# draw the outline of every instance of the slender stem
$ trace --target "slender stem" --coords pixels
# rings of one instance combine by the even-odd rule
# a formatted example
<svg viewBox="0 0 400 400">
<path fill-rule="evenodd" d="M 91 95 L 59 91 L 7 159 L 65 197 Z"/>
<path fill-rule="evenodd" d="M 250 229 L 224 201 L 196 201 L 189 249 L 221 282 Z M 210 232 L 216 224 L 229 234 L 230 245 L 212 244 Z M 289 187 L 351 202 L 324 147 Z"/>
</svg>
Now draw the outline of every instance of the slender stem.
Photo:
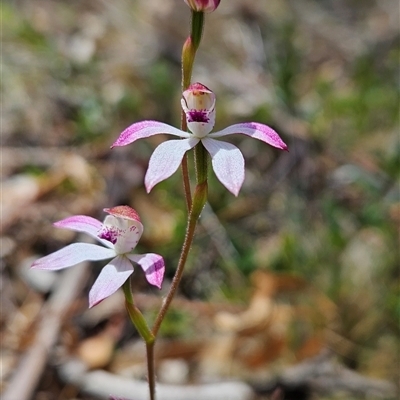
<svg viewBox="0 0 400 400">
<path fill-rule="evenodd" d="M 190 184 L 188 168 L 188 164 L 187 155 L 186 152 L 183 158 L 181 165 L 183 180 L 183 184 L 187 209 L 189 212 L 192 206 L 192 202 Z M 181 128 L 183 131 L 187 131 L 187 127 L 186 116 L 185 114 L 182 110 L 181 123 Z"/>
<path fill-rule="evenodd" d="M 191 42 L 190 36 L 183 46 L 182 55 L 182 80 L 181 85 L 182 93 L 187 89 L 190 83 L 195 52 Z M 188 170 L 188 166 L 187 153 L 183 157 L 181 165 L 182 171 L 183 181 L 187 210 L 190 211 L 192 198 L 190 184 L 189 174 Z M 187 127 L 186 114 L 182 109 L 181 114 L 181 131 L 187 131 Z"/>
<path fill-rule="evenodd" d="M 203 32 L 204 22 L 204 13 L 192 11 L 191 18 L 191 31 L 190 35 L 183 46 L 182 53 L 182 73 L 181 88 L 183 92 L 190 86 L 194 62 L 197 50 L 200 44 Z M 189 175 L 187 153 L 183 157 L 181 165 L 185 198 L 188 211 L 190 211 L 192 206 L 192 200 Z M 181 117 L 181 130 L 187 131 L 187 123 L 185 114 L 182 110 Z"/>
<path fill-rule="evenodd" d="M 204 22 L 204 12 L 200 12 L 194 11 L 192 9 L 191 20 L 191 35 L 195 49 L 196 50 L 197 50 L 200 44 L 203 32 Z"/>
<path fill-rule="evenodd" d="M 176 271 L 169 291 L 155 320 L 153 328 L 148 337 L 142 336 L 145 340 L 146 344 L 150 397 L 151 400 L 155 400 L 155 380 L 154 357 L 154 349 L 155 339 L 159 331 L 162 322 L 166 314 L 178 288 L 188 256 L 193 240 L 198 219 L 206 201 L 208 193 L 207 178 L 207 154 L 201 142 L 195 149 L 196 179 L 197 184 L 192 201 L 188 168 L 187 154 L 184 155 L 181 166 L 182 168 L 183 181 L 186 203 L 189 214 L 184 242 L 182 248 L 180 257 Z M 182 92 L 186 90 L 190 84 L 195 56 L 202 37 L 204 22 L 204 13 L 200 12 L 192 12 L 191 27 L 191 34 L 183 46 L 182 55 Z M 187 132 L 187 123 L 185 114 L 182 110 L 181 119 L 181 129 Z M 127 298 L 127 304 L 133 304 L 131 293 Z"/>
<path fill-rule="evenodd" d="M 143 315 L 134 303 L 132 293 L 131 294 L 130 278 L 123 284 L 123 289 L 125 297 L 125 303 L 127 311 L 132 323 L 135 327 L 145 342 L 146 344 L 147 367 L 148 373 L 148 380 L 149 388 L 150 400 L 155 400 L 155 378 L 154 355 L 154 349 L 155 337 L 150 330 L 145 319 Z"/>
<path fill-rule="evenodd" d="M 192 205 L 191 194 L 190 184 L 188 170 L 187 154 L 185 154 L 182 160 L 181 167 L 182 169 L 183 183 L 185 195 L 186 205 L 188 210 L 190 210 Z"/>
<path fill-rule="evenodd" d="M 146 344 L 147 369 L 148 371 L 148 382 L 150 394 L 150 400 L 154 400 L 156 399 L 155 392 L 155 388 L 156 384 L 155 379 L 155 370 L 154 353 L 154 349 L 155 341 L 150 342 Z"/>
<path fill-rule="evenodd" d="M 208 153 L 201 142 L 200 142 L 195 146 L 194 153 L 196 173 L 196 178 L 197 184 L 200 184 L 207 181 L 208 161 Z"/>
<path fill-rule="evenodd" d="M 195 51 L 192 40 L 190 35 L 183 45 L 182 54 L 182 60 L 181 62 L 182 66 L 181 75 L 182 73 L 181 83 L 181 87 L 182 93 L 187 89 L 190 84 L 192 72 L 193 65 L 195 56 Z M 184 154 L 181 165 L 182 170 L 183 182 L 185 196 L 187 208 L 188 212 L 190 212 L 192 200 L 188 167 L 187 153 Z M 181 130 L 187 131 L 187 127 L 186 114 L 182 109 L 181 114 Z"/>
<path fill-rule="evenodd" d="M 193 206 L 190 212 L 184 241 L 181 253 L 176 272 L 172 281 L 170 289 L 163 303 L 154 323 L 152 330 L 152 335 L 157 336 L 159 330 L 162 322 L 167 312 L 170 305 L 179 285 L 183 272 L 184 268 L 193 240 L 198 217 L 199 216 L 197 212 L 193 212 Z"/>
<path fill-rule="evenodd" d="M 155 321 L 151 332 L 154 338 L 156 338 L 163 320 L 165 317 L 170 305 L 179 286 L 190 249 L 193 242 L 196 227 L 199 217 L 208 197 L 207 170 L 207 154 L 201 142 L 198 150 L 195 150 L 196 168 L 196 176 L 198 184 L 195 191 L 187 225 L 185 237 L 180 256 L 176 272 L 172 281 L 170 289 L 163 303 Z M 154 341 L 150 343 L 146 343 L 148 353 L 148 364 L 152 361 L 154 364 L 154 355 L 153 353 Z M 150 378 L 149 380 L 149 386 L 151 383 Z M 151 354 L 151 361 L 149 358 Z"/>
</svg>

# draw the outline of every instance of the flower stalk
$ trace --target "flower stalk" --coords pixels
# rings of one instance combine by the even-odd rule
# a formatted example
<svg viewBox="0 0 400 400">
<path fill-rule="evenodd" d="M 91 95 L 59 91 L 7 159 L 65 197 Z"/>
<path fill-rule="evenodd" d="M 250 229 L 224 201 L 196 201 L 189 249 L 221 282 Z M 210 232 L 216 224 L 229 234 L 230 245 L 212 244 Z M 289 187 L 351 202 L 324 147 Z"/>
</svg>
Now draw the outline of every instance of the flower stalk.
<svg viewBox="0 0 400 400">
<path fill-rule="evenodd" d="M 192 11 L 191 20 L 191 34 L 193 45 L 196 52 L 199 47 L 201 40 L 203 32 L 204 22 L 204 12 L 200 11 Z"/>
<path fill-rule="evenodd" d="M 154 355 L 154 347 L 155 337 L 150 330 L 146 321 L 143 315 L 134 303 L 131 288 L 130 279 L 124 283 L 123 287 L 123 291 L 125 296 L 125 306 L 131 321 L 145 342 L 146 346 L 146 351 L 147 365 L 150 400 L 155 400 L 155 378 Z"/>
<path fill-rule="evenodd" d="M 197 50 L 200 44 L 203 32 L 204 22 L 204 13 L 192 10 L 191 19 L 191 33 L 183 45 L 181 65 L 182 65 L 182 75 L 181 86 L 182 94 L 190 86 L 194 62 Z M 185 154 L 182 159 L 181 166 L 186 204 L 187 206 L 187 210 L 190 211 L 192 203 L 191 194 L 187 155 Z M 181 116 L 181 131 L 187 131 L 186 113 L 182 109 Z"/>
<path fill-rule="evenodd" d="M 200 142 L 195 149 L 196 180 L 197 184 L 193 199 L 191 199 L 190 183 L 188 171 L 187 154 L 184 154 L 181 164 L 186 201 L 189 214 L 185 237 L 175 275 L 172 281 L 170 290 L 164 301 L 155 321 L 152 331 L 153 335 L 156 336 L 177 290 L 181 279 L 186 262 L 193 240 L 198 219 L 203 208 L 207 200 L 208 191 L 207 182 L 207 153 Z M 203 32 L 204 22 L 204 12 L 192 10 L 191 21 L 191 33 L 183 45 L 182 56 L 182 93 L 186 91 L 190 85 L 195 56 L 200 44 Z M 187 117 L 184 109 L 182 109 L 181 116 L 181 131 L 187 131 Z"/>
<path fill-rule="evenodd" d="M 197 184 L 200 185 L 207 182 L 208 162 L 208 154 L 202 143 L 200 142 L 195 146 L 194 153 L 195 164 L 196 180 Z"/>
<path fill-rule="evenodd" d="M 172 281 L 170 289 L 155 320 L 152 330 L 152 334 L 156 337 L 167 312 L 177 290 L 181 279 L 193 240 L 198 219 L 207 199 L 207 183 L 206 181 L 196 187 L 193 198 L 192 207 L 190 211 L 183 245 L 175 274 Z"/>
</svg>

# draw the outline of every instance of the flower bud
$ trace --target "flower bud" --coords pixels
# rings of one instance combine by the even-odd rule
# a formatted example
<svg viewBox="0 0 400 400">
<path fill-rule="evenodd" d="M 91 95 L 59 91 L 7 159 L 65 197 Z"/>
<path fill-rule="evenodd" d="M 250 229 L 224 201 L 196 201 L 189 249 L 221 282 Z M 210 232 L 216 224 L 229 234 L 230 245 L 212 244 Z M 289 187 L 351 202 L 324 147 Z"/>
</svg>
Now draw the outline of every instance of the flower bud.
<svg viewBox="0 0 400 400">
<path fill-rule="evenodd" d="M 191 84 L 188 89 L 183 92 L 183 96 L 180 102 L 185 113 L 188 127 L 195 137 L 201 138 L 205 137 L 213 129 L 215 122 L 215 94 L 205 86 L 199 83 Z"/>
<path fill-rule="evenodd" d="M 196 51 L 192 38 L 189 36 L 185 42 L 183 46 L 182 53 L 182 61 L 183 83 L 183 88 L 187 88 L 190 84 L 190 82 Z"/>
<path fill-rule="evenodd" d="M 184 0 L 187 5 L 194 11 L 201 12 L 209 13 L 214 11 L 218 6 L 220 2 L 220 0 Z"/>
</svg>

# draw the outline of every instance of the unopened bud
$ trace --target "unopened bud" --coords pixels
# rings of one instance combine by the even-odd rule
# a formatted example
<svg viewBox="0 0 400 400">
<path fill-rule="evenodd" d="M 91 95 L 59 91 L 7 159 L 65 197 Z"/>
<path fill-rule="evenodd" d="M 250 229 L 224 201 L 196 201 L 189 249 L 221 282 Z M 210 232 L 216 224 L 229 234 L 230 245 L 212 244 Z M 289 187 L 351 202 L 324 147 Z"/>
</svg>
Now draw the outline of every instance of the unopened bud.
<svg viewBox="0 0 400 400">
<path fill-rule="evenodd" d="M 201 12 L 209 13 L 214 11 L 218 6 L 220 2 L 220 0 L 184 0 L 187 5 L 194 11 Z"/>
</svg>

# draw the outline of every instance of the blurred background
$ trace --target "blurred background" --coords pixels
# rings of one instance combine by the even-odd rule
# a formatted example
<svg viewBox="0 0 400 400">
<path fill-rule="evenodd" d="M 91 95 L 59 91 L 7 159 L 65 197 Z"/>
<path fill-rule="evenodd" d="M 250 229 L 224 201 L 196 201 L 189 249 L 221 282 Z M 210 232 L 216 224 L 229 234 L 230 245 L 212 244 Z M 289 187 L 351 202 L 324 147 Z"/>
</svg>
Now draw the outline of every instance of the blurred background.
<svg viewBox="0 0 400 400">
<path fill-rule="evenodd" d="M 399 7 L 389 0 L 223 0 L 216 12 L 207 15 L 204 35 L 192 77 L 211 88 L 217 95 L 216 130 L 237 122 L 256 121 L 271 125 L 290 147 L 286 154 L 250 138 L 230 136 L 246 158 L 246 179 L 238 198 L 233 197 L 210 172 L 209 204 L 205 207 L 177 298 L 162 327 L 157 350 L 158 381 L 183 386 L 233 380 L 246 386 L 241 398 L 216 393 L 208 399 L 395 399 L 399 375 L 399 246 L 400 199 L 399 190 L 400 152 L 398 121 Z M 2 128 L 1 341 L 1 388 L 6 400 L 107 399 L 111 391 L 100 386 L 109 378 L 112 389 L 115 375 L 136 383 L 146 378 L 143 344 L 126 319 L 122 293 L 117 293 L 93 309 L 87 311 L 87 293 L 103 264 L 83 265 L 59 274 L 28 270 L 33 260 L 80 238 L 68 231 L 56 230 L 51 223 L 70 215 L 84 214 L 103 219 L 103 208 L 127 203 L 138 211 L 146 228 L 137 251 L 162 253 L 168 265 L 162 292 L 149 288 L 138 267 L 134 274 L 134 291 L 138 305 L 151 323 L 174 274 L 184 234 L 186 213 L 180 171 L 146 195 L 142 181 L 153 149 L 166 138 L 156 136 L 123 148 L 109 149 L 122 130 L 135 121 L 153 119 L 180 126 L 180 52 L 189 30 L 190 11 L 182 0 L 132 0 L 94 1 L 18 0 L 2 2 Z M 107 373 L 94 388 L 84 380 L 100 369 Z M 24 395 L 12 398 L 17 386 L 26 386 Z M 142 399 L 137 391 L 130 399 Z"/>
</svg>

